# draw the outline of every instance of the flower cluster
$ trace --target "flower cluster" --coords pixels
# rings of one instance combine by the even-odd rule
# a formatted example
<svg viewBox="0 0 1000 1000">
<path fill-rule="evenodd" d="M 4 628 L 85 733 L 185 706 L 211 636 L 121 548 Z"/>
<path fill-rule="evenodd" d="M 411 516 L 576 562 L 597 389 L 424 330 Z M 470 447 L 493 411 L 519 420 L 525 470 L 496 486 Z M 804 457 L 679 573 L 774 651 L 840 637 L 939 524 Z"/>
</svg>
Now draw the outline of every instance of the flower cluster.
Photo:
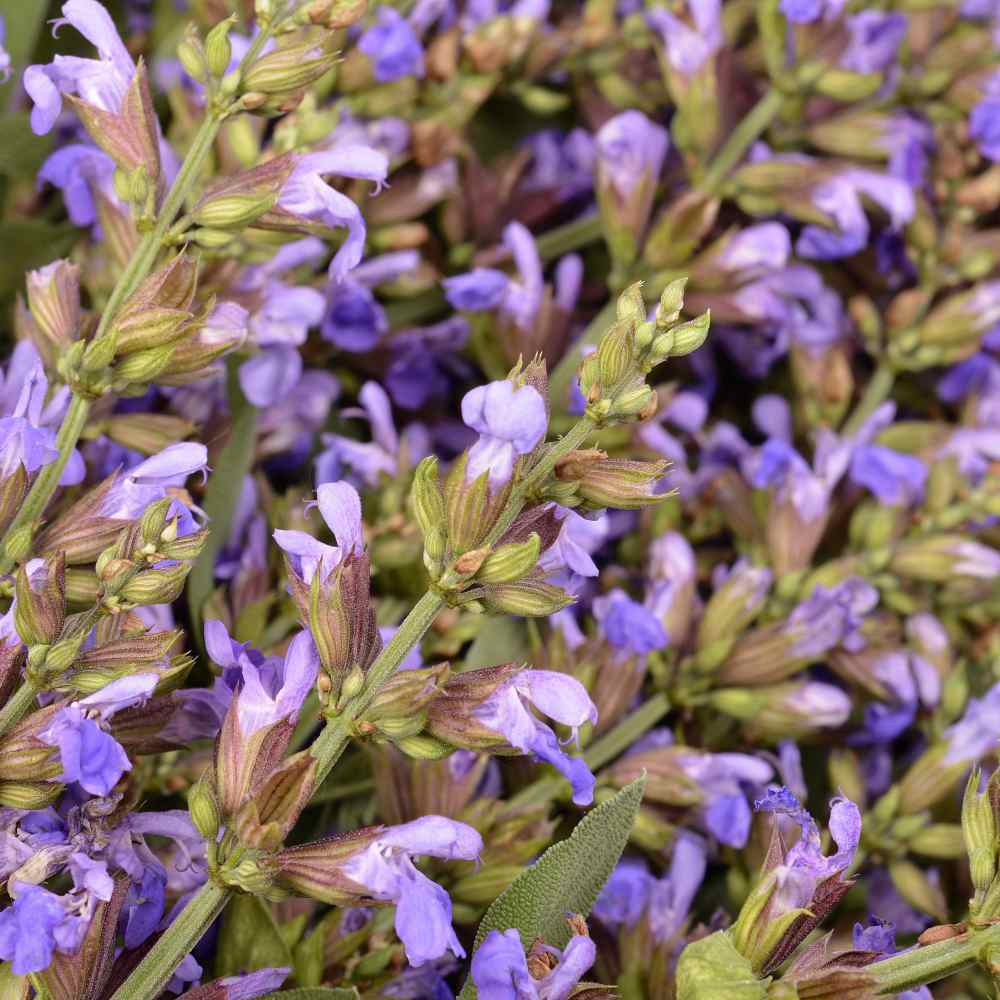
<svg viewBox="0 0 1000 1000">
<path fill-rule="evenodd" d="M 682 1000 L 931 997 L 927 984 L 955 974 L 947 995 L 984 995 L 1000 971 L 1000 19 L 996 5 L 810 0 L 549 3 L 543 0 L 54 1 L 23 6 L 0 31 L 3 220 L 11 265 L 0 274 L 8 346 L 0 364 L 0 952 L 11 995 L 68 1000 L 241 1000 L 299 989 L 418 1000 Z"/>
</svg>

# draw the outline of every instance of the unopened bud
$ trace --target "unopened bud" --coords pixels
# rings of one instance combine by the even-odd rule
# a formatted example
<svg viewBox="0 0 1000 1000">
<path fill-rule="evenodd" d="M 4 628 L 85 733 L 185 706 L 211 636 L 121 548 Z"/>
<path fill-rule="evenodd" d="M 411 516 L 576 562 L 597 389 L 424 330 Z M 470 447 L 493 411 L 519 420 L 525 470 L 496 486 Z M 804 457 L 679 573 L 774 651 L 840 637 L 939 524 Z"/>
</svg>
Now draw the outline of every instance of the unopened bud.
<svg viewBox="0 0 1000 1000">
<path fill-rule="evenodd" d="M 210 73 L 216 77 L 222 77 L 227 71 L 232 58 L 232 46 L 228 36 L 236 19 L 234 14 L 214 26 L 206 36 L 204 48 L 206 64 Z"/>
<path fill-rule="evenodd" d="M 474 595 L 491 612 L 530 617 L 546 617 L 574 602 L 574 597 L 567 593 L 562 588 L 537 580 L 523 580 L 515 583 L 494 585 L 470 592 L 470 598 Z"/>
<path fill-rule="evenodd" d="M 526 541 L 502 546 L 487 556 L 476 573 L 477 582 L 488 584 L 510 583 L 523 578 L 536 566 L 540 553 L 540 539 L 538 533 L 533 533 Z"/>
<path fill-rule="evenodd" d="M 177 57 L 186 73 L 194 80 L 200 83 L 206 83 L 209 73 L 203 46 L 196 33 L 192 32 L 183 40 L 179 44 L 177 48 Z"/>
<path fill-rule="evenodd" d="M 249 225 L 262 215 L 275 206 L 279 195 L 269 192 L 264 193 L 230 194 L 206 199 L 192 212 L 192 218 L 199 226 L 210 227 L 209 231 L 242 228 Z M 226 239 L 232 239 L 230 234 Z"/>
<path fill-rule="evenodd" d="M 354 698 L 361 693 L 365 684 L 365 673 L 359 666 L 353 665 L 342 681 L 341 692 L 342 700 L 346 702 Z"/>
<path fill-rule="evenodd" d="M 655 318 L 656 328 L 662 331 L 667 329 L 677 322 L 680 316 L 683 305 L 685 290 L 688 278 L 684 277 L 675 280 L 669 283 L 661 295 Z"/>
<path fill-rule="evenodd" d="M 215 793 L 207 779 L 203 777 L 188 792 L 188 808 L 192 821 L 204 840 L 215 843 L 221 821 L 219 806 Z"/>
<path fill-rule="evenodd" d="M 58 260 L 40 269 L 28 272 L 26 279 L 26 285 L 29 308 L 39 331 L 55 348 L 62 349 L 76 339 L 80 324 L 80 299 L 79 266 L 66 260 Z"/>
<path fill-rule="evenodd" d="M 454 751 L 454 747 L 449 744 L 428 735 L 416 735 L 400 739 L 395 741 L 395 746 L 406 755 L 417 760 L 439 760 L 449 756 Z"/>
<path fill-rule="evenodd" d="M 337 57 L 312 41 L 287 46 L 263 56 L 246 70 L 243 81 L 244 91 L 261 93 L 267 95 L 284 94 L 306 88 L 326 73 L 335 63 Z"/>
</svg>

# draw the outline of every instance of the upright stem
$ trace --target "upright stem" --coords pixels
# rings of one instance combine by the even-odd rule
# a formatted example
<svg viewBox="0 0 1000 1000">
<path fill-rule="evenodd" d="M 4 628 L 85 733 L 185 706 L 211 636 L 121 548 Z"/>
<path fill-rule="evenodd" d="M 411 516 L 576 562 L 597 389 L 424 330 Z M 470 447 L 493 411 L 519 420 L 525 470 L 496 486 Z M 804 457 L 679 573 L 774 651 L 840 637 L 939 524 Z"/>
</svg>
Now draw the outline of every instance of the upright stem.
<svg viewBox="0 0 1000 1000">
<path fill-rule="evenodd" d="M 772 85 L 735 129 L 708 167 L 697 188 L 707 194 L 716 194 L 729 173 L 739 162 L 750 146 L 769 126 L 780 110 L 785 96 Z"/>
<path fill-rule="evenodd" d="M 209 879 L 195 894 L 126 980 L 112 996 L 112 1000 L 147 1000 L 160 994 L 170 979 L 179 963 L 193 948 L 225 907 L 233 891 Z"/>
<path fill-rule="evenodd" d="M 190 148 L 158 214 L 156 225 L 141 241 L 131 261 L 116 283 L 102 314 L 94 339 L 98 339 L 106 334 L 121 307 L 148 274 L 164 244 L 164 238 L 180 212 L 210 150 L 229 108 L 216 107 L 209 111 L 194 137 Z M 15 562 L 6 551 L 6 546 L 15 531 L 42 515 L 55 490 L 64 469 L 86 423 L 91 403 L 75 393 L 56 439 L 59 454 L 56 460 L 42 470 L 0 544 L 0 574 L 9 573 Z M 241 68 L 254 60 L 271 34 L 270 30 L 262 30 L 256 37 L 241 63 Z"/>
<path fill-rule="evenodd" d="M 6 545 L 19 529 L 30 524 L 42 514 L 56 488 L 85 425 L 90 411 L 90 402 L 82 397 L 74 394 L 56 438 L 57 457 L 55 461 L 43 467 L 3 538 L 3 545 L 0 551 L 0 574 L 8 574 L 16 561 L 6 552 Z"/>
<path fill-rule="evenodd" d="M 372 703 L 383 685 L 391 678 L 410 651 L 422 638 L 445 603 L 445 597 L 434 590 L 428 590 L 411 610 L 369 669 L 365 688 L 359 696 L 349 703 L 338 716 L 330 720 L 309 751 L 319 761 L 315 781 L 318 788 L 334 767 L 349 742 L 353 724 Z M 514 489 L 506 509 L 483 542 L 484 546 L 492 545 L 503 535 L 538 486 L 552 470 L 560 458 L 581 445 L 595 428 L 593 421 L 585 416 L 563 438 L 553 444 L 529 473 Z"/>
</svg>

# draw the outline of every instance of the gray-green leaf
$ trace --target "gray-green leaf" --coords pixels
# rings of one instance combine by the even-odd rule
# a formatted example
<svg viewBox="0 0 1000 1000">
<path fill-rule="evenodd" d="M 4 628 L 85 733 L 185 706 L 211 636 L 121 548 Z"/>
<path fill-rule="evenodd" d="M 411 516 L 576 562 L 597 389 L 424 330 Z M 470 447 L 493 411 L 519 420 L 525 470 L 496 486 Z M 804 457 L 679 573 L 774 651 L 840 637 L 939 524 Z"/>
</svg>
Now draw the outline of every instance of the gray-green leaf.
<svg viewBox="0 0 1000 1000">
<path fill-rule="evenodd" d="M 484 617 L 481 626 L 463 661 L 461 669 L 465 670 L 521 660 L 529 658 L 530 647 L 524 621 L 502 615 Z"/>
<path fill-rule="evenodd" d="M 760 980 L 754 974 L 749 960 L 739 953 L 727 933 L 719 931 L 686 946 L 679 958 L 676 975 L 677 983 L 677 1000 L 764 1000 L 770 979 Z"/>
<path fill-rule="evenodd" d="M 566 921 L 567 912 L 587 916 L 624 850 L 641 802 L 645 780 L 644 775 L 625 787 L 612 798 L 593 809 L 582 819 L 568 838 L 550 847 L 537 862 L 521 874 L 493 903 L 484 916 L 477 932 L 475 943 L 476 948 L 491 930 L 518 929 L 526 949 L 539 937 L 549 944 L 560 948 L 568 942 L 571 933 Z M 459 1000 L 475 1000 L 476 991 L 470 977 L 463 989 Z"/>
<path fill-rule="evenodd" d="M 204 604 L 212 592 L 216 557 L 227 539 L 244 478 L 252 466 L 256 440 L 256 408 L 243 396 L 238 379 L 238 360 L 229 359 L 227 375 L 227 389 L 231 412 L 232 425 L 229 439 L 216 462 L 207 486 L 203 507 L 209 519 L 209 538 L 189 575 L 187 583 L 187 600 L 197 642 L 202 643 L 202 621 Z"/>
<path fill-rule="evenodd" d="M 282 937 L 267 903 L 257 897 L 240 893 L 231 900 L 224 913 L 216 957 L 215 970 L 216 977 L 240 974 L 262 968 L 293 966 L 291 951 Z"/>
</svg>

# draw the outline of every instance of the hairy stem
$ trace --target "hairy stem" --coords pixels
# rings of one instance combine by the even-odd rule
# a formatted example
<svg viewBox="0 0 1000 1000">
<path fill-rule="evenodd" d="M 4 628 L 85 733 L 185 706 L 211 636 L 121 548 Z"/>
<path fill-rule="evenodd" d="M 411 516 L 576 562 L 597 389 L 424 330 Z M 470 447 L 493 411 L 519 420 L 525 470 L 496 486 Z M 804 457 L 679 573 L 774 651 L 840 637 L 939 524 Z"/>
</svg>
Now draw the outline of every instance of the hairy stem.
<svg viewBox="0 0 1000 1000">
<path fill-rule="evenodd" d="M 212 923 L 222 913 L 233 891 L 209 879 L 195 894 L 113 996 L 111 1000 L 148 1000 L 162 992 L 180 962 L 194 947 Z"/>
<path fill-rule="evenodd" d="M 16 562 L 7 551 L 7 544 L 21 528 L 32 523 L 41 516 L 55 490 L 86 423 L 90 409 L 90 402 L 79 395 L 73 395 L 56 439 L 57 457 L 55 461 L 43 467 L 3 538 L 3 543 L 0 547 L 0 574 L 8 574 Z"/>
<path fill-rule="evenodd" d="M 876 988 L 880 994 L 895 994 L 937 981 L 978 962 L 988 947 L 1000 945 L 1000 924 L 981 931 L 971 931 L 963 935 L 906 951 L 868 966 L 865 970 L 876 977 Z"/>
</svg>

